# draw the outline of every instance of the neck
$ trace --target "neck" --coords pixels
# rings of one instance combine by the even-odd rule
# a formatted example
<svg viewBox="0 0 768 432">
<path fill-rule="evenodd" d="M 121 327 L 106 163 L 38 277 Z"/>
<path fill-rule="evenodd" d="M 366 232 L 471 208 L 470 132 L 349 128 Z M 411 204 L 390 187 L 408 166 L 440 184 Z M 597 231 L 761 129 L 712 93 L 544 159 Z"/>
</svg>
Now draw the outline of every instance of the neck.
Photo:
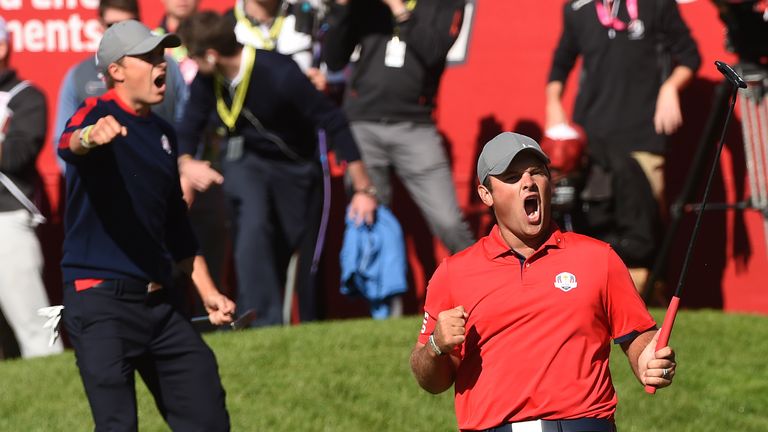
<svg viewBox="0 0 768 432">
<path fill-rule="evenodd" d="M 228 80 L 230 81 L 236 77 L 239 72 L 241 66 L 242 56 L 242 50 L 239 50 L 235 55 L 228 57 L 220 57 L 217 63 L 216 67 L 218 72 Z"/>
<path fill-rule="evenodd" d="M 244 9 L 246 16 L 248 16 L 263 24 L 267 24 L 274 20 L 277 15 L 280 2 L 277 0 L 244 0 Z"/>
<path fill-rule="evenodd" d="M 181 19 L 180 18 L 175 16 L 167 15 L 166 18 L 165 22 L 166 30 L 170 33 L 175 33 L 181 21 Z"/>
<path fill-rule="evenodd" d="M 117 96 L 124 107 L 133 110 L 136 115 L 142 116 L 146 115 L 150 112 L 151 105 L 146 103 L 142 101 L 137 100 L 123 87 L 118 84 L 114 88 Z"/>
<path fill-rule="evenodd" d="M 534 238 L 530 239 L 526 239 L 520 238 L 504 227 L 499 226 L 501 236 L 507 245 L 516 252 L 526 258 L 528 258 L 534 254 L 546 241 L 551 231 L 550 229 L 544 231 Z"/>
</svg>

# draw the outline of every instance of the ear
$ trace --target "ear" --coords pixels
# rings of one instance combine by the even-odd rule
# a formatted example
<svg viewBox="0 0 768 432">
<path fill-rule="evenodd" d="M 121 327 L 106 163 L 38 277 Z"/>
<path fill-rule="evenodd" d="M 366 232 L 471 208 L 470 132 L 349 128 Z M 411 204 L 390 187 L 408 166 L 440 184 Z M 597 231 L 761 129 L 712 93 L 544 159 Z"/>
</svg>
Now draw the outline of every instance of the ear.
<svg viewBox="0 0 768 432">
<path fill-rule="evenodd" d="M 107 69 L 107 74 L 109 74 L 114 82 L 123 82 L 125 78 L 124 70 L 123 67 L 116 63 L 111 63 Z"/>
<path fill-rule="evenodd" d="M 484 185 L 481 184 L 477 186 L 477 191 L 480 198 L 485 205 L 492 208 L 494 202 L 493 197 L 491 193 Z"/>
<path fill-rule="evenodd" d="M 209 48 L 205 50 L 205 56 L 204 54 L 205 61 L 211 64 L 212 66 L 218 61 L 219 57 L 219 53 L 215 50 L 211 48 Z"/>
</svg>

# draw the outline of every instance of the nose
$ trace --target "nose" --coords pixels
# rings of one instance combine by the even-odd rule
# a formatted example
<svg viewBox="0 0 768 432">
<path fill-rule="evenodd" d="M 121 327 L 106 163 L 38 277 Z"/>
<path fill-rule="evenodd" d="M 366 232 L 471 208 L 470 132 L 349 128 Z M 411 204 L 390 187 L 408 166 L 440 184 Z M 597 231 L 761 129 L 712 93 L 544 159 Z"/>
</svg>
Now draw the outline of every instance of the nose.
<svg viewBox="0 0 768 432">
<path fill-rule="evenodd" d="M 522 174 L 521 179 L 521 185 L 525 188 L 531 188 L 535 183 L 531 174 L 527 171 Z"/>
</svg>

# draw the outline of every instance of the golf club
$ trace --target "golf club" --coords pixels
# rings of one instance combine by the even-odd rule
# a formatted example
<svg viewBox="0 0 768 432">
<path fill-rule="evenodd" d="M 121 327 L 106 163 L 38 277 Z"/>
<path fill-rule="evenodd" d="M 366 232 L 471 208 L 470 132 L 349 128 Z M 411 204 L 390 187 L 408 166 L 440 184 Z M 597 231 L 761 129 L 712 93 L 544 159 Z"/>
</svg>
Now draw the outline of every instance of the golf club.
<svg viewBox="0 0 768 432">
<path fill-rule="evenodd" d="M 697 214 L 695 223 L 684 259 L 678 283 L 665 315 L 656 348 L 657 351 L 667 346 L 678 309 L 681 295 L 695 242 L 698 234 L 710 191 L 712 181 L 718 165 L 725 138 L 726 131 L 735 106 L 739 88 L 748 88 L 745 82 L 728 64 L 715 60 L 716 67 L 728 80 L 733 85 L 730 106 L 723 127 L 720 140 L 706 184 L 701 204 Z M 656 387 L 645 385 L 646 393 L 652 394 L 656 393 Z"/>
<path fill-rule="evenodd" d="M 257 315 L 255 309 L 249 309 L 228 325 L 232 330 L 240 330 L 248 327 L 250 323 L 256 319 Z M 191 321 L 193 324 L 198 323 L 209 323 L 209 319 L 208 315 L 204 315 L 191 318 Z"/>
</svg>

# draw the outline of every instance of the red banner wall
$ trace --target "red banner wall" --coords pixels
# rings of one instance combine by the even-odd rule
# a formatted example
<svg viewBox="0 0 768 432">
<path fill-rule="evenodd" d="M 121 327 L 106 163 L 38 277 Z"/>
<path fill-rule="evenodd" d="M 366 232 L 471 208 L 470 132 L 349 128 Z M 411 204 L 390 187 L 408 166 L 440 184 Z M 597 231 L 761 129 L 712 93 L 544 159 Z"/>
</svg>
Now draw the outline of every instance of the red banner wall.
<svg viewBox="0 0 768 432">
<path fill-rule="evenodd" d="M 448 68 L 442 82 L 437 119 L 453 161 L 455 183 L 460 202 L 479 235 L 486 234 L 490 218 L 475 197 L 475 158 L 484 142 L 500 130 L 514 130 L 540 137 L 544 114 L 544 88 L 552 53 L 560 32 L 561 0 L 537 2 L 474 0 L 468 10 L 466 41 L 457 48 L 460 60 Z M 768 294 L 761 284 L 760 270 L 768 264 L 761 215 L 755 211 L 725 211 L 706 214 L 689 276 L 682 306 L 722 308 L 726 310 L 768 313 Z M 52 126 L 60 80 L 68 68 L 94 50 L 100 37 L 95 19 L 98 0 L 0 0 L 0 10 L 12 34 L 12 64 L 22 76 L 37 83 L 49 99 L 49 132 Z M 712 103 L 712 91 L 722 78 L 713 65 L 715 59 L 732 63 L 737 59 L 724 51 L 724 28 L 711 1 L 695 0 L 679 6 L 697 41 L 704 61 L 697 80 L 683 95 L 685 123 L 681 131 L 672 138 L 668 163 L 668 196 L 670 203 L 679 193 Z M 435 254 L 434 244 L 417 212 L 401 190 L 396 196 L 401 198 L 394 206 L 406 229 L 413 294 L 407 311 L 416 313 L 423 298 L 427 278 L 444 252 L 439 246 Z M 37 164 L 45 184 L 47 212 L 54 217 L 40 232 L 46 249 L 46 282 L 54 302 L 58 299 L 61 228 L 57 217 L 60 201 L 60 177 L 49 140 Z M 737 118 L 729 129 L 727 145 L 721 160 L 713 201 L 734 203 L 748 196 L 739 122 Z M 332 226 L 323 263 L 323 278 L 329 317 L 342 317 L 365 312 L 359 305 L 346 302 L 338 296 L 338 252 L 341 230 L 338 224 Z M 674 285 L 690 232 L 689 222 L 678 236 L 671 255 L 667 277 Z M 142 19 L 151 26 L 157 25 L 162 15 L 162 7 L 159 1 L 141 0 Z M 226 9 L 234 2 L 203 0 L 200 8 Z M 573 75 L 565 101 L 572 102 L 575 79 Z M 334 216 L 340 218 L 339 205 L 335 205 Z"/>
</svg>

